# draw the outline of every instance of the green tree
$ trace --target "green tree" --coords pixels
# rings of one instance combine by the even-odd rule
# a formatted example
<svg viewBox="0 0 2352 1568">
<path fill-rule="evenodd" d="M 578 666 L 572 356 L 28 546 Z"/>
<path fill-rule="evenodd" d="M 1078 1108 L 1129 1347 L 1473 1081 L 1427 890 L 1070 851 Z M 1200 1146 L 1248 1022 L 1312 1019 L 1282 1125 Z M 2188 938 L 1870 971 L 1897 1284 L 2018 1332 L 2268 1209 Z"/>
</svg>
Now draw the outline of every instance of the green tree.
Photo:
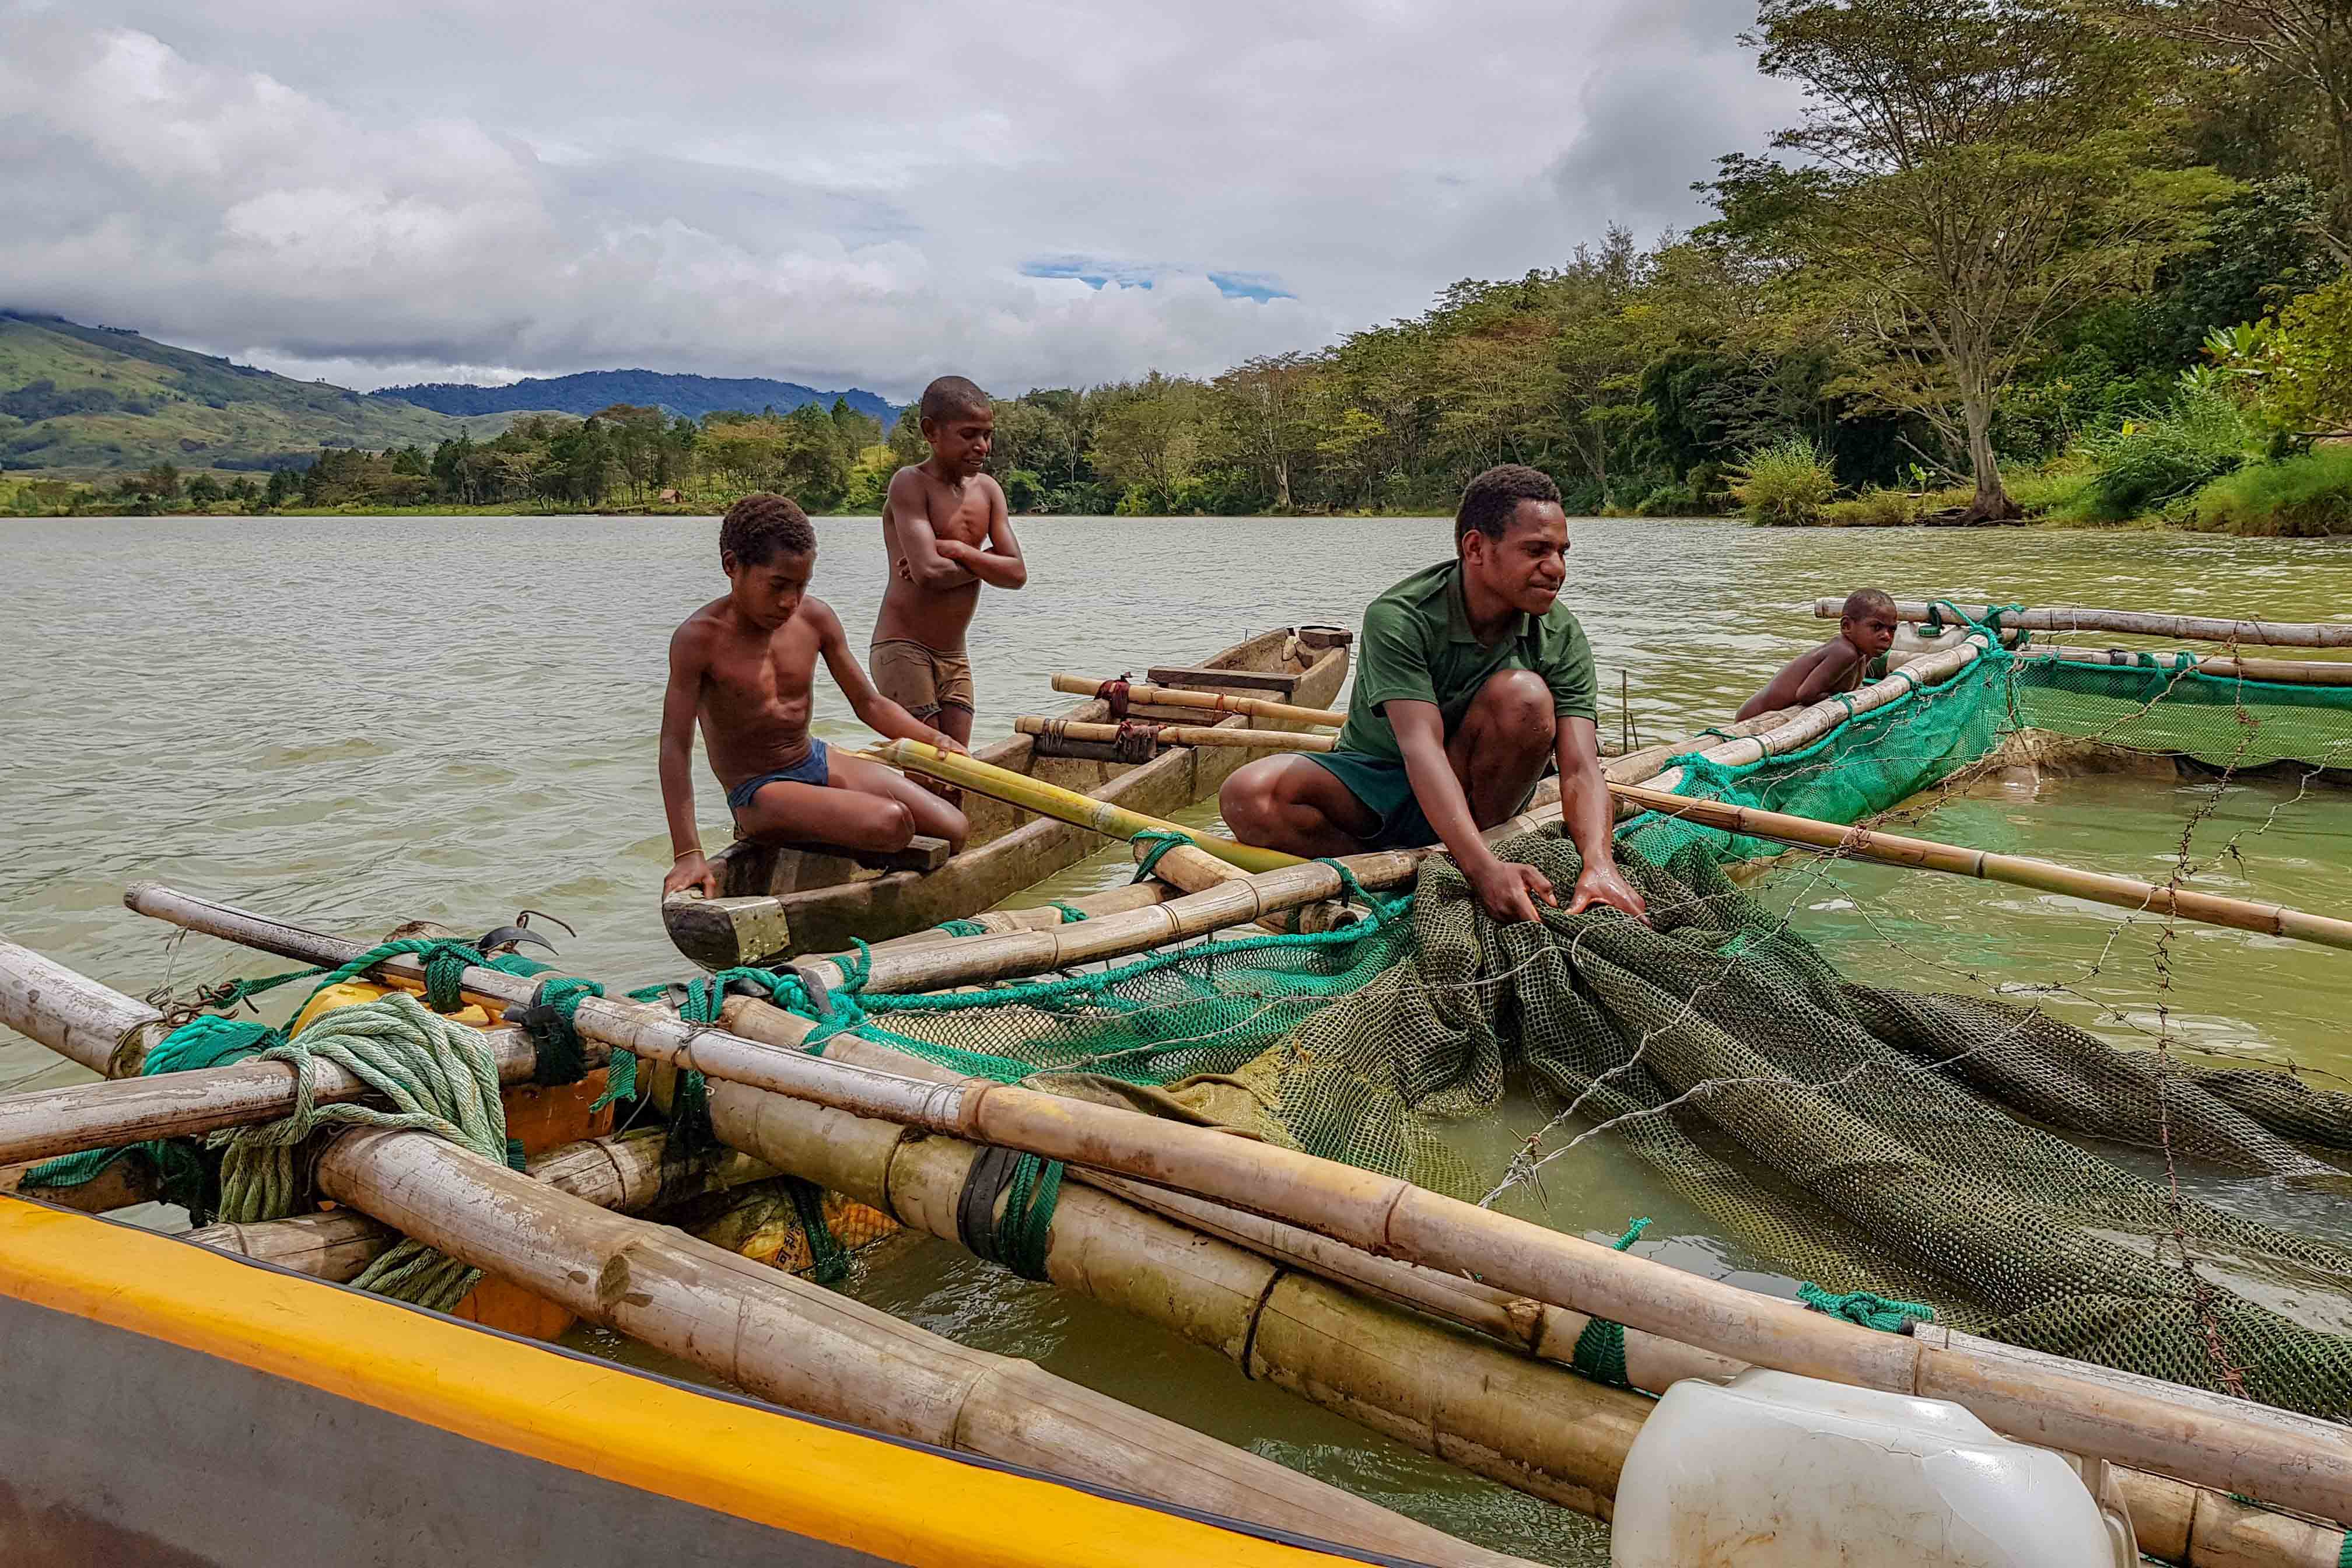
<svg viewBox="0 0 2352 1568">
<path fill-rule="evenodd" d="M 223 499 L 223 491 L 219 483 L 211 473 L 200 471 L 188 480 L 184 488 L 185 496 L 192 506 L 202 509 L 213 507 Z"/>
<path fill-rule="evenodd" d="M 277 468 L 270 470 L 264 497 L 265 508 L 274 509 L 283 505 L 299 494 L 301 487 L 301 474 L 295 469 L 285 468 Z"/>
<path fill-rule="evenodd" d="M 1996 399 L 2057 317 L 2104 289 L 2145 285 L 2151 268 L 2189 243 L 2203 210 L 2228 188 L 2211 171 L 2167 168 L 2177 117 L 2160 96 L 2165 62 L 2147 47 L 2089 26 L 2064 6 L 1994 0 L 1764 0 L 1756 37 L 1764 73 L 1801 84 L 1809 99 L 1805 119 L 1773 140 L 1797 164 L 1734 154 L 1713 184 L 1727 231 L 1755 245 L 1790 273 L 1790 287 L 1829 331 L 1853 335 L 1873 352 L 1858 368 L 1861 388 L 1885 406 L 1920 415 L 1966 459 L 1977 490 L 1967 515 L 1979 521 L 2018 515 L 2001 479 L 1990 433 Z"/>
<path fill-rule="evenodd" d="M 1295 510 L 1294 480 L 1302 479 L 1316 455 L 1318 437 L 1316 418 L 1324 388 L 1319 361 L 1312 356 L 1293 353 L 1255 358 L 1216 378 L 1208 408 L 1223 455 L 1255 475 L 1260 493 L 1279 511 Z"/>
</svg>

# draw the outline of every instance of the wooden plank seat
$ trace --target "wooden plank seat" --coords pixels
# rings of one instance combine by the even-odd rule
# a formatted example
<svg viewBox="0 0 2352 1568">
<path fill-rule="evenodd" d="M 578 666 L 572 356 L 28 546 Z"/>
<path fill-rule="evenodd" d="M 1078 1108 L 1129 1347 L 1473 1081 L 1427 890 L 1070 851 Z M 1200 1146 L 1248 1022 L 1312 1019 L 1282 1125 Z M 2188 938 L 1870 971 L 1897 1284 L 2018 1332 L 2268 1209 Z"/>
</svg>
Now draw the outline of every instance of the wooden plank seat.
<svg viewBox="0 0 2352 1568">
<path fill-rule="evenodd" d="M 1147 671 L 1150 685 L 1180 689 L 1242 692 L 1267 696 L 1285 702 L 1293 701 L 1303 672 L 1234 668 L 1156 667 Z"/>
</svg>

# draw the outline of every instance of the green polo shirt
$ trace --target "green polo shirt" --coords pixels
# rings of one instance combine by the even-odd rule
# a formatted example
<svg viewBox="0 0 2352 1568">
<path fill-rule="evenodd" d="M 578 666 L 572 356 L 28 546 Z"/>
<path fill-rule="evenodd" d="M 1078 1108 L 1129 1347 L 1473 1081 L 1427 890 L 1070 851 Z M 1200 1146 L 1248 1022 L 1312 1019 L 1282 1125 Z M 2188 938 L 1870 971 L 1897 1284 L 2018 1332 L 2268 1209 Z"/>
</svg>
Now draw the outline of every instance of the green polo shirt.
<svg viewBox="0 0 2352 1568">
<path fill-rule="evenodd" d="M 1365 614 L 1348 719 L 1339 737 L 1338 751 L 1402 762 L 1402 752 L 1381 704 L 1399 700 L 1432 702 L 1439 708 L 1445 731 L 1450 736 L 1484 683 L 1499 671 L 1526 668 L 1542 676 L 1551 689 L 1558 716 L 1597 720 L 1596 677 L 1590 646 L 1575 615 L 1561 602 L 1540 618 L 1520 612 L 1494 645 L 1480 644 L 1468 623 L 1458 557 L 1414 574 L 1372 601 Z"/>
</svg>

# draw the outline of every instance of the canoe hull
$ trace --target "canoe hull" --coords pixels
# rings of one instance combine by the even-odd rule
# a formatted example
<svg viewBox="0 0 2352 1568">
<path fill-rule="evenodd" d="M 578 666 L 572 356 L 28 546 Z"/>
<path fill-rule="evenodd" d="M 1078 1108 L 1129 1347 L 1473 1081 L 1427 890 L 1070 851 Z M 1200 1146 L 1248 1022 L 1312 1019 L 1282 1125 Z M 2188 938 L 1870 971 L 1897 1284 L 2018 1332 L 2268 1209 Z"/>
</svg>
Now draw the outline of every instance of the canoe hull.
<svg viewBox="0 0 2352 1568">
<path fill-rule="evenodd" d="M 688 956 L 708 968 L 769 963 L 794 953 L 845 950 L 853 937 L 875 942 L 978 913 L 1089 857 L 1105 845 L 1099 834 L 1049 819 L 1034 818 L 995 801 L 967 795 L 974 844 L 934 871 L 865 874 L 847 863 L 738 843 L 713 859 L 721 866 L 725 898 L 666 901 L 665 918 L 673 940 Z M 1257 753 L 1240 748 L 1171 748 L 1143 764 L 1040 753 L 1035 737 L 1018 734 L 977 750 L 978 759 L 1152 816 L 1163 816 L 1212 797 L 1228 776 Z M 1264 633 L 1209 658 L 1201 668 L 1286 676 L 1294 705 L 1328 708 L 1346 681 L 1352 636 L 1331 628 L 1282 629 Z M 1091 723 L 1109 721 L 1109 704 L 1097 700 L 1079 704 L 1059 716 Z M 1137 707 L 1136 716 L 1199 723 L 1197 713 Z M 1235 716 L 1222 726 L 1241 729 L 1254 722 Z M 1258 721 L 1258 729 L 1297 729 Z"/>
</svg>

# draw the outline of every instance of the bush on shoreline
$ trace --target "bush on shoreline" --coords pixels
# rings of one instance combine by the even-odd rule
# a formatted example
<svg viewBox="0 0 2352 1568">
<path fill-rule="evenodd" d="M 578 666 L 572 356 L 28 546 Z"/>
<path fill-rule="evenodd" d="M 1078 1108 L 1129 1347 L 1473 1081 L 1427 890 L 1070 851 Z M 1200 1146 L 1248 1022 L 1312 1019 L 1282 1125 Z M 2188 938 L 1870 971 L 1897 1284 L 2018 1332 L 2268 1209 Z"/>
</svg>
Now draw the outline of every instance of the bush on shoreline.
<svg viewBox="0 0 2352 1568">
<path fill-rule="evenodd" d="M 2179 521 L 2198 531 L 2271 537 L 2315 537 L 2352 534 L 2352 446 L 2325 446 L 2283 460 L 2248 466 L 2212 480 L 2196 492 Z"/>
</svg>

